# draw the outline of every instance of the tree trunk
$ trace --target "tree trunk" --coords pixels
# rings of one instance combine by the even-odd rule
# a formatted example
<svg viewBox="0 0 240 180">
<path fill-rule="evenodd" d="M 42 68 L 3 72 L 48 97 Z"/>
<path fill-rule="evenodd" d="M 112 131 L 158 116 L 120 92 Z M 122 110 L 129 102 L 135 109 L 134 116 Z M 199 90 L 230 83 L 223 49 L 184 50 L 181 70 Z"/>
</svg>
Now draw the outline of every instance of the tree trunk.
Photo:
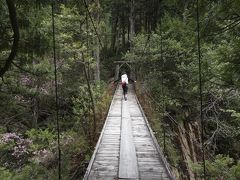
<svg viewBox="0 0 240 180">
<path fill-rule="evenodd" d="M 87 83 L 88 89 L 88 91 L 92 105 L 91 108 L 92 108 L 93 116 L 93 126 L 92 137 L 92 141 L 93 143 L 95 138 L 96 132 L 96 126 L 97 128 L 96 121 L 96 117 L 95 104 L 93 94 L 91 88 L 90 82 L 87 71 L 85 60 L 83 53 L 82 52 L 83 65 L 84 75 Z"/>
<path fill-rule="evenodd" d="M 100 81 L 100 52 L 99 43 L 97 42 L 95 53 L 96 62 L 95 75 L 95 81 Z"/>
<path fill-rule="evenodd" d="M 153 2 L 153 11 L 152 15 L 153 13 L 151 20 L 152 18 L 151 23 L 151 31 L 155 31 L 155 30 L 157 27 L 158 21 L 160 16 L 161 19 L 163 14 L 162 10 L 163 12 L 162 4 L 162 0 L 156 0 L 154 1 Z"/>
<path fill-rule="evenodd" d="M 188 175 L 188 179 L 190 180 L 194 180 L 195 179 L 195 175 L 191 168 L 190 162 L 195 162 L 196 158 L 195 148 L 194 145 L 190 144 L 196 139 L 193 140 L 192 138 L 195 136 L 187 137 L 187 135 L 188 133 L 192 135 L 194 133 L 192 132 L 187 132 L 187 128 L 186 130 L 185 127 L 183 123 L 181 123 L 180 125 L 179 123 L 178 130 L 179 134 L 178 139 L 180 143 L 182 154 L 185 163 L 186 169 L 186 171 Z M 192 128 L 191 129 L 192 131 Z M 192 140 L 189 140 L 190 139 Z"/>
<path fill-rule="evenodd" d="M 39 94 L 40 92 L 40 78 L 38 77 L 37 76 L 35 80 L 33 80 L 33 86 L 35 90 L 37 93 L 33 98 L 32 100 L 33 106 L 32 104 L 33 112 L 33 121 L 32 126 L 33 128 L 37 128 L 38 126 L 39 110 L 39 97 L 38 92 Z M 31 53 L 32 65 L 32 67 L 36 66 L 37 63 L 35 59 L 34 58 L 34 53 L 32 49 Z"/>
<path fill-rule="evenodd" d="M 134 0 L 130 0 L 130 12 L 129 19 L 130 27 L 129 31 L 131 32 L 129 32 L 130 44 L 132 40 L 135 35 L 135 5 Z"/>
<path fill-rule="evenodd" d="M 39 111 L 39 101 L 38 94 L 37 96 L 33 98 L 33 123 L 32 127 L 37 128 L 38 126 Z M 37 84 L 37 88 L 36 86 L 37 89 L 37 93 L 39 91 L 39 87 Z"/>
<path fill-rule="evenodd" d="M 117 7 L 116 9 L 116 13 L 114 10 L 112 13 L 113 18 L 112 33 L 111 48 L 113 50 L 115 50 L 116 39 L 117 33 L 118 19 L 118 13 L 119 11 Z"/>
<path fill-rule="evenodd" d="M 97 43 L 96 44 L 95 56 L 96 60 L 96 64 L 95 77 L 95 81 L 100 81 L 100 49 L 99 45 L 100 47 L 100 41 L 99 43 L 98 38 L 96 38 Z M 97 25 L 99 28 L 100 16 L 100 4 L 99 0 L 96 1 L 97 5 L 97 11 L 96 15 Z"/>
<path fill-rule="evenodd" d="M 12 0 L 6 0 L 7 5 L 8 7 L 10 20 L 13 31 L 13 42 L 10 55 L 8 57 L 6 61 L 5 60 L 5 65 L 2 67 L 0 67 L 0 77 L 2 77 L 5 73 L 10 68 L 11 64 L 17 53 L 18 48 L 18 44 L 20 35 L 19 34 L 19 30 L 17 18 L 16 9 L 14 4 Z"/>
<path fill-rule="evenodd" d="M 126 43 L 125 38 L 125 18 L 123 10 L 122 12 L 121 20 L 122 28 L 122 47 L 125 48 L 125 41 Z"/>
</svg>

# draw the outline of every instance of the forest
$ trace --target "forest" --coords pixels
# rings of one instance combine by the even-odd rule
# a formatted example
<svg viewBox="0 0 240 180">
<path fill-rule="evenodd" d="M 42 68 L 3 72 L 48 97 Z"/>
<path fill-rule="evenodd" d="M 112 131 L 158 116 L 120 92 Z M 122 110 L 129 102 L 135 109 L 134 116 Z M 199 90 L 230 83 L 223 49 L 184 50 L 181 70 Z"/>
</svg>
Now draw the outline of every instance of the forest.
<svg viewBox="0 0 240 180">
<path fill-rule="evenodd" d="M 115 88 L 114 80 L 115 66 L 114 61 L 135 61 L 136 77 L 136 92 L 156 137 L 168 161 L 176 179 L 218 179 L 236 180 L 240 178 L 240 0 L 234 0 L 100 0 L 20 0 L 0 0 L 0 164 L 0 179 L 60 179 L 59 170 L 63 179 L 82 179 L 105 121 Z"/>
</svg>

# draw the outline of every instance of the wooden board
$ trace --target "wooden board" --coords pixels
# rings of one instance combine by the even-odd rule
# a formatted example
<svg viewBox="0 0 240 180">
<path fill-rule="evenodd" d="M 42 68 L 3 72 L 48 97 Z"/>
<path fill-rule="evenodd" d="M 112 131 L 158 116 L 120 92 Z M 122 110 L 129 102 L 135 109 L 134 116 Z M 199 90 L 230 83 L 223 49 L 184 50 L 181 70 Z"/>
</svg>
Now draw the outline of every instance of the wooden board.
<svg viewBox="0 0 240 180">
<path fill-rule="evenodd" d="M 132 126 L 131 119 L 128 108 L 128 103 L 127 101 L 123 101 L 122 110 L 122 119 L 121 136 L 120 153 L 119 172 L 119 178 L 122 179 L 137 179 L 139 178 L 137 161 L 136 152 L 133 140 L 132 130 Z"/>
</svg>

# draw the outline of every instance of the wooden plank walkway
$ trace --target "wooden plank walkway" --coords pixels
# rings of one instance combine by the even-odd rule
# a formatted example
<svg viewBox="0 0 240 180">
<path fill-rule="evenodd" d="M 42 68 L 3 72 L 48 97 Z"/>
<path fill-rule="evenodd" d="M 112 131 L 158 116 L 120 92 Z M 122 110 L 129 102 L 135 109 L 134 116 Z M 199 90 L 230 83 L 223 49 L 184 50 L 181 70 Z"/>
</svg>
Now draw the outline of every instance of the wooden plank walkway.
<svg viewBox="0 0 240 180">
<path fill-rule="evenodd" d="M 84 179 L 87 180 L 108 180 L 121 179 L 162 180 L 174 179 L 169 169 L 168 165 L 148 123 L 148 122 L 136 97 L 132 85 L 129 85 L 128 100 L 126 101 L 123 99 L 122 90 L 119 84 L 114 95 L 108 114 L 106 121 L 92 157 L 86 172 Z"/>
</svg>

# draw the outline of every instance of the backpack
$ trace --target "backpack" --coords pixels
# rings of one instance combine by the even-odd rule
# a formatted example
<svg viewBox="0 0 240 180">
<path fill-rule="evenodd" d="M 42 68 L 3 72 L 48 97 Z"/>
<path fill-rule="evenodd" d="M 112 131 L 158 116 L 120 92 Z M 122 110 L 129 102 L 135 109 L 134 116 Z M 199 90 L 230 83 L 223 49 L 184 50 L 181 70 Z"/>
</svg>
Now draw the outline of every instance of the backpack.
<svg viewBox="0 0 240 180">
<path fill-rule="evenodd" d="M 126 86 L 126 82 L 124 80 L 122 83 L 121 81 L 122 87 Z"/>
</svg>

